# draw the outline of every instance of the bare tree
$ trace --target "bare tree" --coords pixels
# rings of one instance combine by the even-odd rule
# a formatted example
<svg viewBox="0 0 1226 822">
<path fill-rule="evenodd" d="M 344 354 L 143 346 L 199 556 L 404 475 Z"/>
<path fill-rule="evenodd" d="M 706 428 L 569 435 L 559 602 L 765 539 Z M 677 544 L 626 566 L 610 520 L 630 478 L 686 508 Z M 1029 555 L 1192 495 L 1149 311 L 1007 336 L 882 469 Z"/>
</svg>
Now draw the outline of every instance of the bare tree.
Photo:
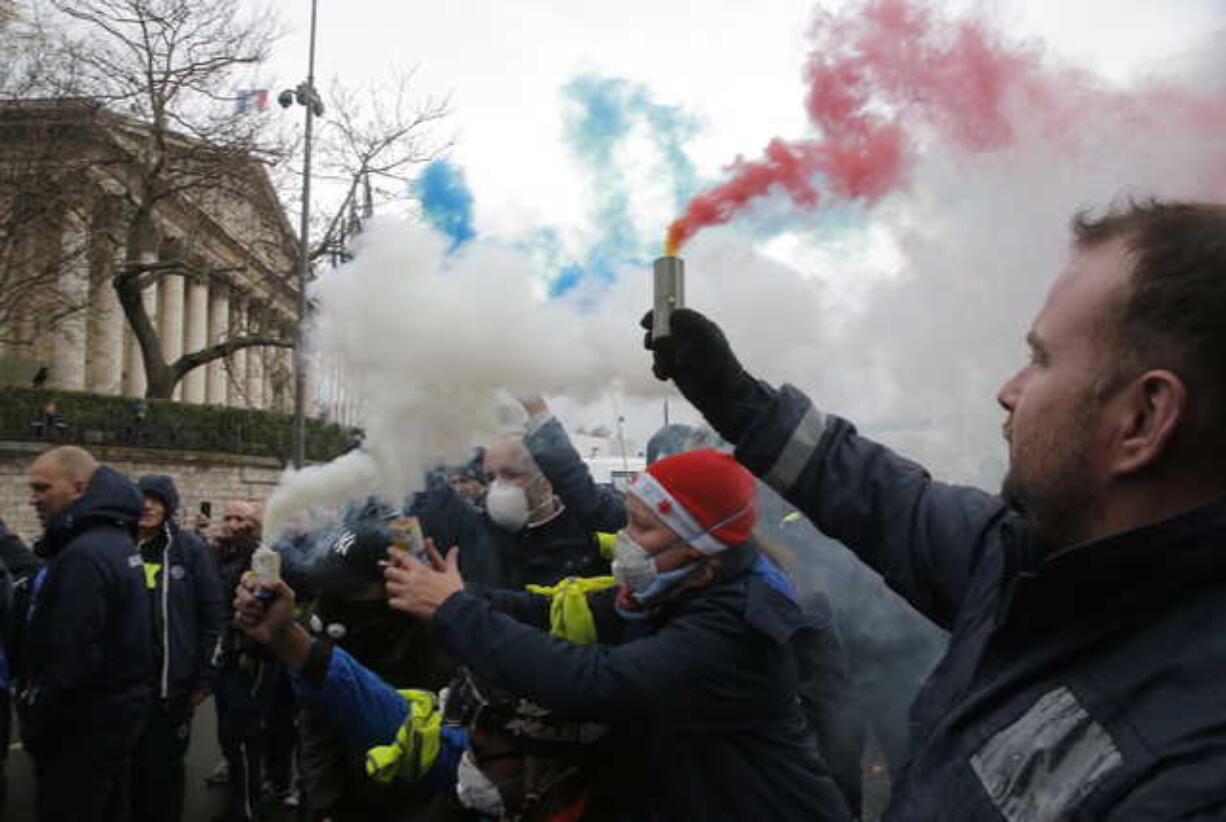
<svg viewBox="0 0 1226 822">
<path fill-rule="evenodd" d="M 47 139 L 57 125 L 45 118 L 32 117 L 26 106 L 9 104 L 0 113 L 0 341 L 22 360 L 40 335 L 55 332 L 63 321 L 85 309 L 88 295 L 68 283 L 62 272 L 86 265 L 90 250 L 79 236 L 65 241 L 63 229 L 66 220 L 86 220 L 71 185 L 84 169 L 79 156 L 74 163 L 62 155 L 62 140 Z M 38 29 L 25 23 L 10 0 L 0 0 L 0 98 L 27 98 L 38 86 L 40 69 L 47 61 L 48 44 Z"/>
<path fill-rule="evenodd" d="M 164 276 L 217 273 L 201 269 L 205 256 L 194 253 L 190 237 L 184 237 L 168 255 L 156 222 L 159 208 L 194 206 L 204 215 L 219 197 L 251 198 L 254 193 L 253 177 L 263 173 L 254 163 L 276 155 L 276 146 L 263 142 L 261 117 L 234 114 L 235 72 L 263 62 L 276 35 L 277 22 L 267 10 L 246 15 L 238 0 L 51 0 L 45 5 L 31 5 L 29 15 L 47 40 L 55 71 L 37 72 L 39 89 L 47 96 L 89 98 L 120 117 L 107 124 L 113 140 L 91 159 L 96 167 L 111 167 L 110 182 L 119 186 L 126 208 L 119 244 L 124 254 L 112 282 L 143 359 L 149 397 L 169 398 L 186 372 L 245 348 L 260 346 L 292 347 L 292 340 L 278 336 L 239 334 L 168 362 L 141 294 Z"/>
<path fill-rule="evenodd" d="M 416 69 L 394 70 L 381 82 L 355 86 L 334 80 L 328 84 L 326 116 L 316 121 L 316 195 L 322 202 L 314 206 L 310 260 L 328 257 L 334 264 L 345 257 L 348 240 L 379 206 L 409 199 L 409 186 L 417 166 L 437 158 L 453 145 L 452 138 L 438 136 L 436 128 L 450 113 L 450 100 L 445 97 L 417 97 L 412 87 Z M 284 163 L 278 183 L 285 201 L 300 209 L 301 171 Z"/>
<path fill-rule="evenodd" d="M 112 240 L 122 252 L 112 282 L 143 360 L 148 397 L 168 398 L 189 371 L 252 346 L 293 347 L 293 334 L 248 333 L 235 328 L 231 337 L 169 360 L 142 294 L 167 276 L 227 274 L 196 246 L 202 241 L 190 231 L 169 243 L 159 228 L 159 213 L 197 211 L 203 224 L 226 202 L 251 202 L 273 190 L 267 183 L 270 172 L 291 209 L 297 202 L 302 182 L 291 161 L 298 149 L 265 113 L 235 114 L 235 91 L 267 56 L 280 27 L 270 10 L 252 10 L 244 0 L 17 0 L 23 29 L 38 35 L 43 48 L 25 51 L 9 72 L 26 86 L 5 96 L 90 100 L 100 107 L 95 115 L 109 139 L 93 143 L 88 158 L 91 173 L 107 172 L 107 186 L 119 189 L 124 214 Z M 389 82 L 358 89 L 332 84 L 327 115 L 319 122 L 316 140 L 316 216 L 310 260 L 337 254 L 377 204 L 406 197 L 413 167 L 438 155 L 449 141 L 432 139 L 434 125 L 448 114 L 447 99 L 416 101 L 410 94 L 411 72 L 399 72 Z M 248 248 L 267 261 L 279 260 L 276 287 L 292 291 L 298 255 L 291 226 L 279 207 L 256 216 L 269 222 L 244 236 Z M 0 90 L 6 85 L 0 64 Z"/>
</svg>

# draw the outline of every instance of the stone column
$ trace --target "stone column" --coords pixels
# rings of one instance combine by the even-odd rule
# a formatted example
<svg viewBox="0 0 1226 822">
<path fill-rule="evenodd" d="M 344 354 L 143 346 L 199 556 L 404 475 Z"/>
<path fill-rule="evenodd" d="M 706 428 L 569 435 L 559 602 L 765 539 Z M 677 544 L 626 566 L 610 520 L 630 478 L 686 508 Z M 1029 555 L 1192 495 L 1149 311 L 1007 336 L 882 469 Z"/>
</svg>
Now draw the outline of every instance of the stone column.
<svg viewBox="0 0 1226 822">
<path fill-rule="evenodd" d="M 287 403 L 292 387 L 292 379 L 285 368 L 285 354 L 287 349 L 276 347 L 265 348 L 267 379 L 266 395 L 269 399 L 269 407 L 274 410 L 285 412 L 288 407 L 292 407 L 292 399 Z M 268 329 L 270 334 L 279 337 L 283 337 L 285 333 L 283 323 L 274 318 Z"/>
<path fill-rule="evenodd" d="M 247 361 L 248 349 L 240 349 L 233 354 L 229 362 L 230 366 L 228 376 L 230 405 L 238 407 L 250 407 L 249 397 L 247 393 Z M 248 300 L 236 293 L 231 299 L 231 333 L 238 336 L 245 335 L 247 327 L 247 316 Z"/>
<path fill-rule="evenodd" d="M 111 395 L 119 395 L 123 386 L 125 354 L 124 350 L 126 319 L 112 281 L 115 274 L 120 250 L 101 240 L 93 255 L 90 304 L 88 322 L 88 387 L 90 391 Z"/>
<path fill-rule="evenodd" d="M 65 214 L 58 256 L 60 269 L 59 284 L 61 299 L 60 309 L 68 312 L 59 322 L 54 331 L 54 359 L 51 374 L 51 384 L 58 389 L 84 390 L 86 386 L 86 360 L 88 329 L 87 317 L 90 287 L 88 257 L 88 232 L 81 219 L 69 209 Z"/>
<path fill-rule="evenodd" d="M 247 349 L 246 389 L 249 408 L 264 409 L 266 401 L 265 386 L 265 373 L 263 349 L 256 347 Z M 261 307 L 254 305 L 248 305 L 247 334 L 258 335 L 262 331 L 265 311 Z"/>
<path fill-rule="evenodd" d="M 288 413 L 293 413 L 295 404 L 296 378 L 294 369 L 295 363 L 295 349 L 289 348 L 279 349 L 282 366 L 287 382 L 287 387 L 283 409 Z M 310 383 L 308 378 L 304 383 L 304 414 L 308 417 L 314 416 L 314 398 L 310 390 Z M 287 321 L 282 328 L 282 334 L 285 339 L 294 339 L 295 331 L 295 324 Z M 305 369 L 308 365 L 309 359 L 303 363 Z"/>
<path fill-rule="evenodd" d="M 210 302 L 208 316 L 208 345 L 215 345 L 228 338 L 230 325 L 230 301 L 228 287 L 220 283 L 214 283 L 210 290 Z M 206 366 L 207 371 L 206 384 L 206 402 L 218 405 L 227 405 L 229 396 L 226 370 L 227 360 L 215 360 Z"/>
<path fill-rule="evenodd" d="M 143 357 L 139 344 L 129 324 L 125 323 L 124 331 L 125 345 L 124 394 L 131 397 L 144 397 L 147 385 Z M 155 330 L 159 324 L 159 290 L 156 283 L 143 289 L 142 296 L 146 312 Z M 152 262 L 152 257 L 147 261 Z"/>
<path fill-rule="evenodd" d="M 209 286 L 205 279 L 196 276 L 187 281 L 186 322 L 183 339 L 183 352 L 190 354 L 206 348 L 208 337 Z M 205 403 L 207 366 L 200 366 L 186 373 L 183 383 L 183 398 L 185 402 L 198 404 Z"/>
<path fill-rule="evenodd" d="M 161 277 L 159 284 L 159 332 L 163 357 L 168 365 L 177 360 L 183 353 L 184 312 L 185 277 L 177 274 L 169 274 Z M 177 400 L 182 399 L 182 382 L 175 387 L 172 397 Z"/>
</svg>

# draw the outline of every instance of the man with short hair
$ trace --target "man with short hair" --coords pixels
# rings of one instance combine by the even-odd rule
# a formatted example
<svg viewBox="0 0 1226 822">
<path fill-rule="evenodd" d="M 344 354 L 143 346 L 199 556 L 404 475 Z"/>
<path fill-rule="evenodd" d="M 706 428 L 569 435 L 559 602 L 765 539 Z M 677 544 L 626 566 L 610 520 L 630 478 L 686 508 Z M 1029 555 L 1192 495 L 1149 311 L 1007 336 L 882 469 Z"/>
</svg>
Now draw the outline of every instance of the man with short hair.
<svg viewBox="0 0 1226 822">
<path fill-rule="evenodd" d="M 1156 202 L 1134 204 L 1099 219 L 1076 218 L 1072 253 L 1027 336 L 1032 359 L 999 390 L 1011 463 L 1001 497 L 933 481 L 921 467 L 858 435 L 849 422 L 821 412 L 795 387 L 773 388 L 748 376 L 717 326 L 695 311 L 674 313 L 669 337 L 652 343 L 657 377 L 671 378 L 723 436 L 737 445 L 737 457 L 877 571 L 919 610 L 952 633 L 949 649 L 913 705 L 910 764 L 897 783 L 887 819 L 1019 820 L 1220 818 L 1226 808 L 1226 414 L 1226 206 Z"/>
<path fill-rule="evenodd" d="M 129 480 L 99 463 L 84 449 L 68 446 L 48 450 L 34 461 L 29 473 L 31 501 L 45 528 L 34 550 L 47 563 L 34 579 L 27 601 L 22 604 L 24 623 L 18 631 L 17 702 L 24 747 L 33 759 L 37 784 L 37 812 L 40 822 L 73 822 L 126 819 L 129 808 L 127 792 L 133 748 L 149 713 L 151 668 L 150 616 L 140 559 L 134 549 L 133 536 L 141 510 L 140 495 Z"/>
<path fill-rule="evenodd" d="M 146 588 L 152 608 L 153 628 L 150 638 L 155 658 L 153 711 L 134 755 L 133 782 L 133 819 L 137 822 L 177 822 L 182 817 L 185 787 L 184 758 L 189 745 L 194 709 L 212 690 L 215 671 L 212 662 L 221 628 L 223 596 L 220 580 L 210 549 L 194 534 L 181 530 L 175 519 L 180 497 L 171 476 L 146 474 L 137 483 L 143 495 L 143 509 L 138 525 L 138 547 L 145 569 Z"/>
</svg>

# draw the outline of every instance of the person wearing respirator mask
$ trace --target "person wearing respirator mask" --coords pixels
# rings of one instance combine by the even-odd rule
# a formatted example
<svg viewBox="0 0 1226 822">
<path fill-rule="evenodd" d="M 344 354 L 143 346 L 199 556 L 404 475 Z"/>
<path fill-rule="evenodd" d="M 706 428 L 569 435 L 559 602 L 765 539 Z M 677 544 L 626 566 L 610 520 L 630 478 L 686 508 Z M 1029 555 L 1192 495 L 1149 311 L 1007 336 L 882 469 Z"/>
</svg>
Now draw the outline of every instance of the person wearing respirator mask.
<svg viewBox="0 0 1226 822">
<path fill-rule="evenodd" d="M 573 451 L 557 423 L 551 418 L 539 437 L 511 438 L 492 443 L 485 450 L 483 467 L 490 482 L 483 500 L 484 515 L 481 519 L 503 571 L 497 587 L 515 589 L 527 584 L 551 585 L 569 576 L 584 577 L 608 574 L 609 564 L 601 555 L 594 535 L 599 531 L 617 531 L 625 521 L 620 509 L 610 516 L 609 505 L 589 511 L 566 492 L 573 486 L 556 486 L 533 456 L 539 451 L 541 458 L 570 483 L 593 486 L 583 462 Z"/>
<path fill-rule="evenodd" d="M 612 489 L 597 484 L 563 428 L 541 398 L 522 401 L 529 416 L 521 434 L 508 435 L 487 444 L 481 452 L 480 474 L 489 487 L 479 500 L 465 500 L 446 470 L 428 478 L 426 488 L 412 499 L 410 512 L 422 517 L 430 526 L 427 530 L 441 546 L 459 545 L 463 552 L 461 567 L 465 580 L 475 585 L 517 590 L 527 584 L 552 585 L 565 578 L 608 575 L 609 565 L 597 535 L 610 535 L 625 526 L 623 497 Z"/>
<path fill-rule="evenodd" d="M 652 464 L 630 487 L 625 504 L 627 519 L 615 550 L 615 586 L 593 591 L 577 586 L 572 602 L 559 602 L 558 592 L 576 581 L 569 580 L 545 592 L 465 592 L 453 552 L 443 567 L 400 561 L 385 570 L 390 606 L 429 620 L 437 637 L 470 671 L 503 689 L 570 717 L 610 725 L 602 772 L 613 783 L 602 797 L 624 815 L 666 819 L 741 820 L 845 820 L 849 814 L 801 716 L 796 639 L 811 628 L 797 604 L 789 580 L 759 552 L 751 532 L 756 519 L 754 478 L 729 456 L 709 449 L 674 455 Z M 573 632 L 559 631 L 558 616 L 587 622 L 596 644 L 561 641 Z"/>
</svg>

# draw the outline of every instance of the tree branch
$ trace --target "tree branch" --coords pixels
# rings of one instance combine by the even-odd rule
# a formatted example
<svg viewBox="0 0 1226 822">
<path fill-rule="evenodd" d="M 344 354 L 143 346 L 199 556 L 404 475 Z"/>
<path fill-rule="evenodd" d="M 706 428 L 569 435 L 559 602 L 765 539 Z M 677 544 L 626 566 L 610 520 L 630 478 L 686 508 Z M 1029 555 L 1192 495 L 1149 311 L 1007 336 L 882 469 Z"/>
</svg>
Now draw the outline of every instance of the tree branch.
<svg viewBox="0 0 1226 822">
<path fill-rule="evenodd" d="M 270 347 L 295 348 L 294 341 L 272 336 L 250 335 L 241 337 L 236 337 L 191 353 L 185 354 L 169 366 L 176 381 L 192 369 L 216 360 L 225 358 L 240 350 L 255 347 Z"/>
</svg>

